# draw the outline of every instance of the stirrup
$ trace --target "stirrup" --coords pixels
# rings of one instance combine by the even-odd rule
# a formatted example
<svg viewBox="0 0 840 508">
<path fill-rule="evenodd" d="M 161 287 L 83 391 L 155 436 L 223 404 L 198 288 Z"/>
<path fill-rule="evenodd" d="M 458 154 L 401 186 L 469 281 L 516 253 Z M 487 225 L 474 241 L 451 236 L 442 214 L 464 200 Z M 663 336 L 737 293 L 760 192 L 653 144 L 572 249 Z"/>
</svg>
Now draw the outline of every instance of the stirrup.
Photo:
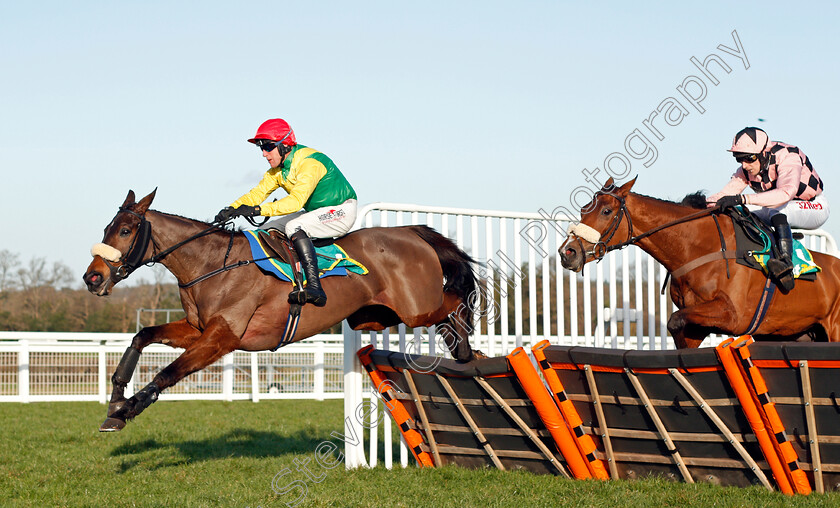
<svg viewBox="0 0 840 508">
<path fill-rule="evenodd" d="M 795 279 L 793 275 L 793 265 L 776 258 L 768 260 L 767 265 L 768 271 L 770 276 L 781 290 L 786 294 L 794 288 L 795 284 Z"/>
<path fill-rule="evenodd" d="M 323 290 L 318 293 L 307 292 L 306 288 L 302 289 L 296 288 L 289 293 L 288 298 L 289 303 L 293 304 L 304 305 L 307 303 L 311 303 L 317 307 L 322 307 L 326 305 L 327 297 Z"/>
</svg>

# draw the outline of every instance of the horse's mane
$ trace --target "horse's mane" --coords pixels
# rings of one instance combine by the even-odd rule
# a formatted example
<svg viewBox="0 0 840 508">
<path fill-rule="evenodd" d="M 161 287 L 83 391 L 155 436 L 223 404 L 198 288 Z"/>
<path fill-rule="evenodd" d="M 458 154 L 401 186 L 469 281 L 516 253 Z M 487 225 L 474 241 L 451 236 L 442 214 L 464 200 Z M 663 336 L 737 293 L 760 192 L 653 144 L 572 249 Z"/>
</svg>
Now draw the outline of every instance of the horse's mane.
<svg viewBox="0 0 840 508">
<path fill-rule="evenodd" d="M 706 195 L 704 191 L 699 191 L 686 195 L 682 200 L 680 204 L 696 209 L 705 209 L 707 206 L 707 199 Z"/>
<path fill-rule="evenodd" d="M 705 191 L 698 191 L 687 195 L 678 202 L 640 194 L 636 194 L 642 197 L 663 203 L 682 206 L 694 209 L 702 209 L 707 208 Z"/>
</svg>

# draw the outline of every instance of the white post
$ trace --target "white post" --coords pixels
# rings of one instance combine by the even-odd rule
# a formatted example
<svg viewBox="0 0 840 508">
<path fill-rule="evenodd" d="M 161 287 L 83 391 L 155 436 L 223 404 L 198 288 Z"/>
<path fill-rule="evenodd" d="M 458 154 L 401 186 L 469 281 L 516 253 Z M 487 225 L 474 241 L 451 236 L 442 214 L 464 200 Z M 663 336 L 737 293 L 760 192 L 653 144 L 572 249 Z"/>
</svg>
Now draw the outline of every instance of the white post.
<svg viewBox="0 0 840 508">
<path fill-rule="evenodd" d="M 387 408 L 383 406 L 381 409 L 383 413 L 382 419 L 383 431 L 384 455 L 383 460 L 386 468 L 390 470 L 393 466 L 393 429 L 392 420 L 387 413 Z M 387 351 L 390 350 L 390 335 L 389 330 L 387 327 L 382 333 L 382 349 Z"/>
<path fill-rule="evenodd" d="M 251 352 L 250 356 L 251 384 L 251 396 L 253 402 L 259 402 L 259 373 L 258 352 Z"/>
<path fill-rule="evenodd" d="M 29 374 L 30 368 L 29 343 L 27 339 L 22 339 L 20 342 L 20 349 L 18 355 L 18 386 L 20 401 L 24 403 L 30 403 L 30 378 Z"/>
<path fill-rule="evenodd" d="M 106 360 L 107 350 L 105 344 L 102 342 L 99 346 L 98 357 L 98 382 L 99 402 L 103 404 L 107 403 L 107 381 Z"/>
<path fill-rule="evenodd" d="M 315 399 L 320 401 L 324 400 L 325 380 L 325 362 L 324 343 L 323 341 L 315 342 L 316 348 L 314 355 L 314 365 L 315 369 L 314 376 L 314 395 Z"/>
<path fill-rule="evenodd" d="M 378 425 L 375 424 L 378 420 L 379 402 L 376 391 L 372 389 L 370 398 L 368 400 L 371 406 L 366 406 L 365 410 L 369 412 L 369 423 L 365 426 L 369 429 L 368 440 L 369 449 L 368 462 L 369 467 L 376 467 L 378 460 Z M 378 348 L 377 332 L 369 332 L 370 336 L 370 341 L 374 348 Z"/>
<path fill-rule="evenodd" d="M 234 359 L 233 354 L 227 354 L 223 360 L 223 391 L 224 399 L 228 401 L 233 401 L 234 368 Z"/>
<path fill-rule="evenodd" d="M 362 403 L 362 390 L 363 376 L 361 364 L 356 354 L 361 347 L 361 334 L 351 329 L 345 320 L 342 325 L 344 341 L 344 417 L 345 427 L 342 434 L 345 442 L 345 468 L 354 469 L 360 466 L 366 466 L 366 461 L 364 453 L 364 429 L 356 414 L 356 410 Z"/>
</svg>

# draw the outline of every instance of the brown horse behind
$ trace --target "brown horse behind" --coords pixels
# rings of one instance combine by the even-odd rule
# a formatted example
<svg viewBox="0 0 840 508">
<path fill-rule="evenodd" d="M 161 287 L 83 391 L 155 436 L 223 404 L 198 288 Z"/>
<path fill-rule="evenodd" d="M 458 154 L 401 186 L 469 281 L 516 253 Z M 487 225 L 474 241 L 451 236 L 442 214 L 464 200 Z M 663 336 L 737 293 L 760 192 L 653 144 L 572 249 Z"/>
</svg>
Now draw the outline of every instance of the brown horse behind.
<svg viewBox="0 0 840 508">
<path fill-rule="evenodd" d="M 633 243 L 652 256 L 671 273 L 700 257 L 721 250 L 720 236 L 711 213 L 695 219 L 668 226 L 699 212 L 694 208 L 629 192 L 636 179 L 616 188 L 610 178 L 605 186 L 582 211 L 580 234 L 571 233 L 559 250 L 563 267 L 579 272 L 587 261 L 601 258 L 612 247 Z M 715 333 L 736 336 L 744 333 L 751 323 L 766 281 L 764 273 L 729 261 L 729 278 L 723 259 L 703 264 L 671 280 L 670 295 L 678 310 L 670 316 L 667 326 L 678 348 L 698 347 L 708 334 Z M 814 261 L 823 269 L 815 281 L 797 280 L 795 288 L 786 295 L 777 292 L 763 320 L 753 334 L 756 339 L 775 340 L 796 340 L 805 334 L 825 340 L 840 341 L 840 258 L 813 251 Z M 732 220 L 723 214 L 718 219 L 724 240 L 730 249 L 736 244 Z M 648 236 L 643 235 L 663 226 L 667 226 Z M 634 235 L 644 236 L 633 242 Z"/>
<path fill-rule="evenodd" d="M 123 205 L 105 230 L 103 242 L 97 246 L 109 254 L 95 255 L 83 278 L 89 291 L 100 296 L 108 295 L 115 284 L 127 276 L 135 267 L 150 261 L 159 261 L 178 279 L 185 318 L 172 323 L 143 328 L 132 340 L 112 378 L 113 390 L 106 421 L 101 425 L 100 431 L 117 431 L 157 399 L 159 393 L 189 375 L 210 365 L 234 350 L 257 351 L 276 348 L 288 317 L 290 284 L 265 275 L 254 263 L 219 273 L 187 288 L 186 283 L 237 261 L 251 259 L 249 244 L 243 233 L 236 233 L 190 219 L 149 210 L 155 191 L 136 203 L 134 193 L 130 190 Z M 440 331 L 454 358 L 466 362 L 474 356 L 467 339 L 472 321 L 471 299 L 477 285 L 469 257 L 450 240 L 426 226 L 361 229 L 337 240 L 337 244 L 369 269 L 369 274 L 323 278 L 322 285 L 329 297 L 326 307 L 303 306 L 294 342 L 319 333 L 344 319 L 356 330 L 380 330 L 403 322 L 410 327 L 444 325 Z M 127 400 L 123 393 L 143 349 L 154 342 L 186 350 L 158 374 L 151 383 Z"/>
</svg>

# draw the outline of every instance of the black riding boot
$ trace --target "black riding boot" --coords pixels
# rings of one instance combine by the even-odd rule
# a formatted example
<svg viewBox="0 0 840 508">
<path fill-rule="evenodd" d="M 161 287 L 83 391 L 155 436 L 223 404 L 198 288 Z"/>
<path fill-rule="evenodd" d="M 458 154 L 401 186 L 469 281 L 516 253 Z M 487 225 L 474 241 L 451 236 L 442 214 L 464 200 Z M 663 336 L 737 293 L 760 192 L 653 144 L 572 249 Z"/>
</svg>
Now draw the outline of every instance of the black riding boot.
<svg viewBox="0 0 840 508">
<path fill-rule="evenodd" d="M 771 221 L 774 227 L 776 238 L 778 242 L 780 257 L 771 259 L 767 262 L 768 271 L 770 275 L 785 294 L 794 289 L 794 282 L 792 256 L 793 241 L 792 236 L 791 229 L 784 214 L 778 214 L 772 217 Z"/>
<path fill-rule="evenodd" d="M 294 233 L 290 238 L 302 264 L 302 268 L 306 277 L 306 284 L 302 290 L 306 303 L 311 303 L 318 307 L 322 307 L 326 304 L 327 296 L 321 287 L 318 270 L 317 256 L 312 242 L 305 231 L 301 230 Z M 303 303 L 297 300 L 299 292 L 290 293 L 290 300 L 294 303 Z"/>
</svg>

